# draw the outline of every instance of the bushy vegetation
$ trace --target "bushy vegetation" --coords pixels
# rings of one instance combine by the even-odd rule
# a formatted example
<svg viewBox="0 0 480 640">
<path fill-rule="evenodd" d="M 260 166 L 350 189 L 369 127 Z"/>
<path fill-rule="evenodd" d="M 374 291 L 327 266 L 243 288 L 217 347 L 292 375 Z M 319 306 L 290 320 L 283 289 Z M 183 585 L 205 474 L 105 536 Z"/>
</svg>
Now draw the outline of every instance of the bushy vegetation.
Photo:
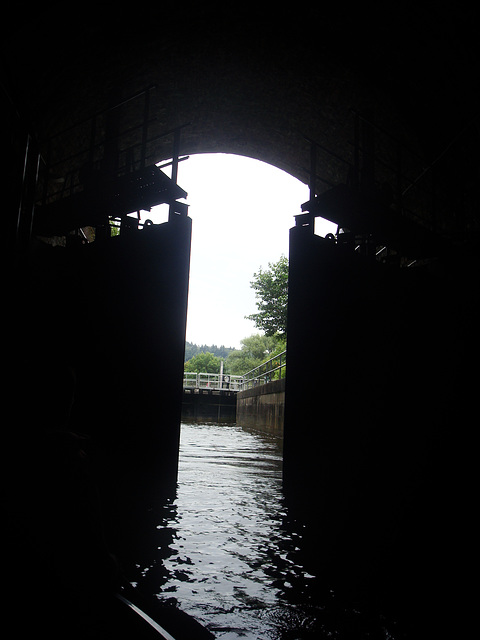
<svg viewBox="0 0 480 640">
<path fill-rule="evenodd" d="M 221 359 L 212 353 L 207 351 L 198 353 L 185 363 L 184 370 L 185 372 L 204 373 L 220 373 Z"/>
<path fill-rule="evenodd" d="M 251 286 L 255 290 L 257 312 L 246 317 L 254 322 L 256 327 L 264 332 L 266 336 L 286 336 L 288 291 L 288 271 L 289 265 L 288 260 L 283 254 L 276 263 L 268 263 L 268 268 L 264 270 L 260 267 L 259 271 L 254 274 Z"/>
<path fill-rule="evenodd" d="M 241 349 L 233 351 L 230 353 L 226 361 L 226 368 L 229 373 L 235 375 L 241 375 L 258 366 L 278 353 L 285 350 L 285 339 L 278 336 L 269 336 L 258 334 L 254 334 L 241 340 Z"/>
</svg>

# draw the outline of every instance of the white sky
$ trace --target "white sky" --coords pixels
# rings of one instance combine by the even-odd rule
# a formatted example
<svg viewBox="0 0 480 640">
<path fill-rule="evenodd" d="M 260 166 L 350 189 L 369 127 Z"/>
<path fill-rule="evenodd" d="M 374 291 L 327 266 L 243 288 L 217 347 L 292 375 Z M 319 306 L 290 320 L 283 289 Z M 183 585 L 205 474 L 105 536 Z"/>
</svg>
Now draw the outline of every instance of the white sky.
<svg viewBox="0 0 480 640">
<path fill-rule="evenodd" d="M 301 213 L 301 204 L 309 199 L 308 187 L 286 173 L 270 165 L 245 157 L 226 154 L 197 154 L 179 163 L 178 184 L 188 193 L 189 215 L 192 219 L 192 240 L 186 340 L 193 343 L 240 348 L 241 339 L 259 331 L 245 316 L 257 311 L 254 292 L 250 286 L 253 275 L 260 267 L 267 268 L 269 262 L 276 262 L 282 254 L 288 257 L 288 231 L 294 224 L 294 215 Z M 322 235 L 336 231 L 336 226 L 317 219 L 316 232 Z M 164 207 L 157 207 L 145 216 L 156 222 L 164 221 L 166 215 Z"/>
</svg>

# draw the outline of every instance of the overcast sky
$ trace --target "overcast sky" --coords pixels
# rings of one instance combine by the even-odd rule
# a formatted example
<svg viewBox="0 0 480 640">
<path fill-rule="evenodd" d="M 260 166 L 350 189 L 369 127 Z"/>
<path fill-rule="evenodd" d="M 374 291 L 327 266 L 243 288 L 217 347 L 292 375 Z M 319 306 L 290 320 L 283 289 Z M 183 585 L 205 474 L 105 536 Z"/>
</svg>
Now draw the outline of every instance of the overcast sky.
<svg viewBox="0 0 480 640">
<path fill-rule="evenodd" d="M 239 156 L 223 154 L 197 154 L 179 164 L 178 183 L 188 193 L 189 215 L 192 219 L 192 239 L 187 327 L 187 341 L 195 343 L 240 348 L 240 339 L 259 332 L 245 316 L 256 312 L 255 295 L 250 285 L 253 275 L 260 267 L 267 268 L 269 262 L 276 262 L 282 254 L 288 257 L 288 231 L 294 224 L 294 215 L 301 213 L 301 204 L 309 199 L 309 188 L 288 174 L 265 163 Z M 158 208 L 147 215 L 156 222 L 162 219 L 164 209 Z M 328 226 L 316 230 L 322 235 L 337 228 L 327 222 Z M 155 212 L 161 216 L 155 220 Z"/>
</svg>

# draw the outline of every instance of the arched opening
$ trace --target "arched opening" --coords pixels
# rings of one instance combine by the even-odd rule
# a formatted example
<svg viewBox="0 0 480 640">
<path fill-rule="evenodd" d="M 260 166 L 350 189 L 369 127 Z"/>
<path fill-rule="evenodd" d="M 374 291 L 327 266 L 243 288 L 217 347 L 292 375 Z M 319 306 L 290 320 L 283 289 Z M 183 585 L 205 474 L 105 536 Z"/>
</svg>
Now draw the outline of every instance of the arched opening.
<svg viewBox="0 0 480 640">
<path fill-rule="evenodd" d="M 74 307 L 77 322 L 76 326 L 83 327 L 77 320 L 87 317 L 92 326 L 95 339 L 93 350 L 95 357 L 91 361 L 88 354 L 84 361 L 98 385 L 94 384 L 87 389 L 84 397 L 98 397 L 94 394 L 105 395 L 104 379 L 108 379 L 110 384 L 107 394 L 111 394 L 110 398 L 103 398 L 100 404 L 102 409 L 99 416 L 94 413 L 94 417 L 99 423 L 99 431 L 103 440 L 104 451 L 111 455 L 107 468 L 114 473 L 103 479 L 106 486 L 107 495 L 110 499 L 119 493 L 129 503 L 122 517 L 140 507 L 136 500 L 145 486 L 154 487 L 147 477 L 146 467 L 142 467 L 144 448 L 143 434 L 135 431 L 136 425 L 148 416 L 152 417 L 152 401 L 159 397 L 159 389 L 164 391 L 163 399 L 168 399 L 168 380 L 165 376 L 165 371 L 158 371 L 164 367 L 170 372 L 163 353 L 157 354 L 150 348 L 158 334 L 158 327 L 162 325 L 153 321 L 146 324 L 137 321 L 150 317 L 150 308 L 145 314 L 145 301 L 152 299 L 140 292 L 136 284 L 146 285 L 148 290 L 149 284 L 165 286 L 171 280 L 172 284 L 167 297 L 170 302 L 178 298 L 177 291 L 172 278 L 178 274 L 168 263 L 162 264 L 159 269 L 151 269 L 152 264 L 142 266 L 142 261 L 145 256 L 141 247 L 137 247 L 131 255 L 129 250 L 125 253 L 117 253 L 116 248 L 103 254 L 99 251 L 89 264 L 87 282 L 95 283 L 94 290 L 84 289 L 86 306 L 74 302 Z M 344 449 L 344 443 L 349 443 L 349 454 L 357 465 L 347 468 L 350 474 L 342 477 L 343 484 L 328 484 L 328 499 L 334 504 L 332 526 L 329 534 L 335 533 L 338 525 L 343 523 L 342 519 L 348 511 L 344 503 L 336 503 L 335 498 L 339 489 L 347 489 L 341 498 L 348 498 L 350 489 L 356 489 L 355 476 L 350 472 L 359 468 L 357 454 L 365 442 L 359 436 L 360 432 L 354 427 L 355 408 L 362 405 L 363 398 L 369 398 L 369 382 L 373 380 L 387 386 L 379 368 L 373 378 L 363 377 L 362 365 L 367 361 L 371 372 L 377 364 L 369 361 L 369 353 L 365 351 L 365 361 L 357 355 L 354 360 L 355 368 L 352 374 L 350 344 L 354 352 L 358 353 L 356 341 L 350 342 L 351 334 L 357 331 L 358 308 L 348 304 L 343 306 L 343 312 L 337 317 L 334 312 L 331 318 L 332 327 L 340 317 L 347 332 L 338 331 L 339 341 L 329 346 L 330 362 L 333 366 L 338 385 L 329 381 L 331 370 L 323 371 L 325 381 L 329 382 L 332 393 L 328 396 L 331 403 L 322 408 L 322 418 L 328 412 L 330 431 L 315 431 L 322 437 L 329 433 L 332 439 L 326 443 L 329 448 L 333 442 L 335 455 L 340 457 L 345 465 L 346 458 L 341 456 Z M 368 295 L 361 302 L 365 314 L 360 314 L 362 322 L 361 326 L 366 329 L 369 340 L 374 339 L 375 354 L 380 357 L 382 353 L 374 328 L 381 325 L 382 315 L 376 315 L 377 297 Z M 315 447 L 304 449 L 305 441 L 300 439 L 294 452 L 295 461 L 293 469 L 305 472 L 304 457 L 308 455 L 310 479 L 316 480 L 316 456 L 318 441 L 315 439 Z M 301 275 L 302 285 L 298 287 L 300 305 L 299 309 L 304 307 L 308 308 L 311 302 L 315 311 L 316 298 L 311 296 L 312 273 L 319 273 L 314 259 L 311 264 L 314 268 L 310 269 L 308 264 Z M 348 418 L 341 421 L 343 425 L 354 429 L 356 440 L 338 438 L 338 432 L 331 429 L 336 423 L 339 408 Z M 142 377 L 143 362 L 135 361 L 135 351 L 148 355 L 152 367 L 159 377 L 147 386 L 149 376 Z M 315 323 L 316 316 L 307 312 L 299 321 L 299 336 L 308 321 L 308 335 L 313 336 L 318 329 Z M 172 321 L 181 317 L 168 312 L 161 319 L 172 331 L 172 335 L 185 337 L 184 329 L 178 331 L 180 324 L 174 327 Z M 353 389 L 356 393 L 354 404 L 342 402 L 345 391 L 342 367 L 345 363 L 350 385 L 347 389 L 347 397 Z M 342 294 L 342 285 L 348 280 L 348 276 L 357 273 L 354 269 L 335 281 L 338 294 L 335 304 L 343 305 Z M 125 283 L 135 302 L 142 303 L 137 306 L 128 297 L 121 300 L 127 304 L 118 304 L 115 293 L 121 290 Z M 81 280 L 86 276 L 75 266 L 74 288 L 71 281 L 67 282 L 70 293 L 78 294 L 80 290 L 76 287 L 79 275 Z M 301 361 L 297 369 L 301 375 L 303 363 L 309 362 L 309 354 L 305 351 L 306 342 L 304 339 L 302 349 L 298 349 L 297 354 L 301 354 Z M 322 473 L 328 473 L 329 465 L 334 458 L 329 453 L 322 458 Z M 163 254 L 175 258 L 170 249 L 177 245 L 169 243 L 167 238 L 163 245 Z M 136 456 L 136 467 L 119 470 L 125 460 L 131 460 L 131 456 Z M 101 419 L 109 415 L 113 406 L 115 419 L 105 426 Z M 55 269 L 55 278 L 72 272 L 62 272 L 62 264 L 56 264 Z M 303 426 L 307 428 L 316 421 L 311 413 L 303 422 Z M 113 243 L 109 247 L 127 246 L 128 231 L 123 240 Z M 125 428 L 124 433 L 125 437 L 118 448 L 120 430 L 119 425 L 121 421 Z M 179 445 L 174 432 L 170 453 Z M 379 429 L 376 423 L 378 442 L 382 443 L 385 431 L 378 433 Z M 130 530 L 124 521 L 122 535 L 128 537 Z M 159 436 L 156 421 L 149 435 Z M 349 283 L 350 294 L 355 291 L 355 277 Z M 316 348 L 317 355 L 324 357 L 323 344 Z M 380 337 L 387 342 L 388 334 L 384 327 Z M 377 487 L 376 478 L 369 475 L 368 481 Z M 135 497 L 131 484 L 134 479 L 137 486 Z M 339 360 L 336 349 L 340 344 L 342 356 Z M 49 321 L 56 320 L 55 314 L 46 315 Z M 407 377 L 401 375 L 394 381 L 402 380 L 404 385 Z M 69 186 L 75 187 L 75 178 L 70 178 Z M 369 293 L 368 285 L 357 290 Z M 408 447 L 404 439 L 402 451 L 406 452 Z M 111 401 L 112 397 L 121 399 L 118 404 Z M 152 273 L 158 278 L 158 282 L 152 282 Z M 120 289 L 115 289 L 115 282 L 121 282 Z M 375 440 L 374 451 L 381 451 Z M 87 402 L 84 407 L 89 414 L 90 407 Z M 358 449 L 352 446 L 352 442 L 360 444 Z M 76 315 L 79 311 L 83 315 L 87 309 L 86 316 Z M 161 303 L 157 311 L 163 313 Z M 416 332 L 411 325 L 411 336 Z M 407 358 L 405 354 L 401 354 L 405 363 Z M 141 409 L 141 416 L 136 411 L 137 407 Z M 342 467 L 338 466 L 335 470 L 337 474 Z M 332 472 L 328 482 L 336 475 Z M 185 278 L 181 285 L 185 290 Z M 136 401 L 140 396 L 142 400 L 140 404 Z M 398 464 L 402 460 L 397 456 L 396 460 Z M 390 373 L 395 371 L 395 367 L 389 369 Z M 357 558 L 362 557 L 359 549 Z M 172 418 L 172 425 L 178 416 Z M 121 488 L 116 478 L 120 478 Z M 354 386 L 360 380 L 360 386 Z M 128 402 L 133 397 L 135 402 Z M 111 447 L 112 441 L 114 445 L 113 452 Z M 312 531 L 315 539 L 316 530 Z M 298 381 L 303 380 L 299 374 Z M 148 232 L 144 228 L 141 233 Z M 159 379 L 164 386 L 158 384 Z M 149 452 L 156 450 L 154 446 Z M 101 368 L 107 363 L 106 369 Z M 62 327 L 67 326 L 62 321 Z M 123 411 L 126 406 L 129 411 Z M 322 475 L 319 480 L 325 480 Z M 118 346 L 123 347 L 119 352 Z M 170 454 L 170 463 L 173 458 Z M 91 344 L 86 345 L 91 349 Z M 375 407 L 380 419 L 380 414 Z M 125 545 L 125 539 L 121 542 Z M 411 304 L 408 308 L 412 310 Z"/>
<path fill-rule="evenodd" d="M 332 515 L 322 521 L 341 555 L 342 545 L 361 561 L 367 556 L 357 541 L 359 492 L 368 500 L 374 520 L 361 519 L 380 536 L 366 541 L 381 565 L 385 546 L 401 551 L 410 563 L 403 565 L 398 553 L 394 576 L 404 611 L 416 611 L 426 630 L 443 628 L 447 611 L 452 630 L 466 618 L 462 589 L 454 597 L 450 585 L 463 584 L 457 566 L 470 566 L 474 546 L 465 543 L 470 527 L 474 463 L 469 414 L 475 414 L 475 382 L 469 373 L 478 359 L 477 306 L 478 169 L 475 23 L 466 13 L 416 8 L 411 12 L 377 11 L 372 17 L 363 5 L 352 11 L 314 6 L 296 13 L 290 7 L 269 9 L 195 7 L 189 14 L 183 8 L 151 7 L 132 19 L 131 7 L 117 8 L 113 26 L 111 9 L 81 12 L 59 28 L 49 12 L 15 22 L 4 42 L 5 77 L 14 79 L 13 100 L 6 99 L 5 133 L 12 237 L 26 234 L 31 226 L 32 183 L 37 173 L 38 149 L 44 159 L 49 155 L 49 139 L 69 127 L 69 134 L 55 144 L 52 160 L 66 150 L 71 160 L 52 177 L 63 192 L 76 189 L 79 169 L 94 146 L 93 162 L 101 159 L 96 136 L 115 129 L 105 116 L 116 96 L 126 107 L 124 123 L 132 138 L 121 147 L 123 168 L 148 157 L 152 163 L 171 156 L 171 143 L 163 145 L 156 136 L 190 122 L 182 153 L 222 152 L 247 154 L 280 167 L 305 182 L 309 179 L 310 140 L 336 154 L 317 173 L 332 186 L 358 180 L 358 173 L 348 176 L 348 164 L 355 167 L 355 114 L 373 118 L 379 126 L 414 148 L 410 157 L 396 155 L 396 146 L 380 144 L 382 166 L 396 165 L 395 195 L 413 201 L 413 214 L 428 231 L 435 230 L 454 245 L 447 258 L 426 264 L 417 274 L 402 273 L 406 305 L 386 280 L 358 276 L 358 267 L 324 280 L 335 306 L 328 319 L 339 340 L 316 348 L 329 392 L 299 438 L 297 470 L 302 474 L 309 465 L 316 488 L 316 505 Z M 168 379 L 147 388 L 135 362 L 135 352 L 142 350 L 169 370 L 172 364 L 163 352 L 158 359 L 150 346 L 160 323 L 145 324 L 142 304 L 117 305 L 115 279 L 123 279 L 136 303 L 140 287 L 165 286 L 180 267 L 163 263 L 156 283 L 140 249 L 130 270 L 116 252 L 89 260 L 88 287 L 78 263 L 48 258 L 31 263 L 31 288 L 18 288 L 12 298 L 14 344 L 22 347 L 33 338 L 48 356 L 67 346 L 78 349 L 97 382 L 108 379 L 112 386 L 92 385 L 84 396 L 100 401 L 104 416 L 115 410 L 103 443 L 115 448 L 109 462 L 115 473 L 105 478 L 107 493 L 122 481 L 121 495 L 133 503 L 130 480 L 143 482 L 145 469 L 138 463 L 135 471 L 118 461 L 143 453 L 135 436 L 153 398 L 168 397 Z M 300 286 L 298 330 L 312 337 L 318 332 L 318 306 L 310 287 Z M 129 98 L 151 85 L 152 141 L 142 136 L 143 103 L 135 106 Z M 304 261 L 298 279 L 311 285 L 312 274 L 329 263 L 319 264 L 312 252 L 312 262 Z M 299 381 L 310 355 L 306 341 L 296 350 Z M 87 401 L 85 407 L 89 423 L 107 424 Z M 130 420 L 132 426 L 119 448 L 120 425 Z M 70 127 L 99 112 L 95 127 L 85 120 L 79 132 Z M 185 283 L 171 283 L 171 300 L 175 301 Z M 178 325 L 166 315 L 164 321 L 174 336 Z M 393 233 L 397 241 L 411 240 L 414 234 Z M 18 393 L 12 395 L 23 412 L 27 404 Z M 417 589 L 410 599 L 409 579 L 413 574 Z M 360 142 L 366 152 L 372 139 L 368 134 Z M 310 445 L 310 424 L 319 437 Z M 398 489 L 399 501 L 394 501 L 388 487 Z M 404 281 L 415 281 L 412 298 Z M 386 392 L 379 403 L 371 390 Z M 422 401 L 420 412 L 413 406 L 412 397 Z M 407 552 L 419 549 L 417 564 Z M 412 510 L 401 513 L 395 507 L 407 504 Z M 22 109 L 32 117 L 17 120 Z M 453 525 L 445 530 L 443 513 Z M 410 548 L 401 537 L 408 532 Z M 343 526 L 344 538 L 334 535 Z"/>
<path fill-rule="evenodd" d="M 187 319 L 187 341 L 202 345 L 222 345 L 239 349 L 241 340 L 257 330 L 251 321 L 245 320 L 245 316 L 256 312 L 254 293 L 250 285 L 254 272 L 284 255 L 288 258 L 288 231 L 294 224 L 294 216 L 301 213 L 301 204 L 308 199 L 308 186 L 281 170 L 252 158 L 230 154 L 193 154 L 178 166 L 178 181 L 189 192 L 185 201 L 189 206 L 189 215 L 192 219 L 192 244 L 190 265 L 189 303 Z M 161 205 L 142 215 L 157 223 L 168 219 L 168 205 Z M 316 222 L 316 233 L 324 236 L 328 233 L 336 233 L 337 227 L 334 223 L 318 218 Z"/>
</svg>

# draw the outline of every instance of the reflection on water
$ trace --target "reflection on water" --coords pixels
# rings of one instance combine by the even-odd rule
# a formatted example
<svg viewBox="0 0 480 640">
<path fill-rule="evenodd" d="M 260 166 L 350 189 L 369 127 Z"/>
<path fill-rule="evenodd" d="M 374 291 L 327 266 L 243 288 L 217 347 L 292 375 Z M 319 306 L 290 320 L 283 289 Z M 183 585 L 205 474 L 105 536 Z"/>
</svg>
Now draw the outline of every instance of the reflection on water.
<svg viewBox="0 0 480 640">
<path fill-rule="evenodd" d="M 136 582 L 143 592 L 148 591 L 162 600 L 174 599 L 178 606 L 201 622 L 220 639 L 279 640 L 317 638 L 397 638 L 383 620 L 365 616 L 336 602 L 334 593 L 323 587 L 319 597 L 321 577 L 310 574 L 302 555 L 302 532 L 289 519 L 282 495 L 281 476 L 281 441 L 277 438 L 231 425 L 205 424 L 182 424 L 177 496 L 175 500 L 159 508 L 155 543 L 137 566 Z"/>
</svg>

